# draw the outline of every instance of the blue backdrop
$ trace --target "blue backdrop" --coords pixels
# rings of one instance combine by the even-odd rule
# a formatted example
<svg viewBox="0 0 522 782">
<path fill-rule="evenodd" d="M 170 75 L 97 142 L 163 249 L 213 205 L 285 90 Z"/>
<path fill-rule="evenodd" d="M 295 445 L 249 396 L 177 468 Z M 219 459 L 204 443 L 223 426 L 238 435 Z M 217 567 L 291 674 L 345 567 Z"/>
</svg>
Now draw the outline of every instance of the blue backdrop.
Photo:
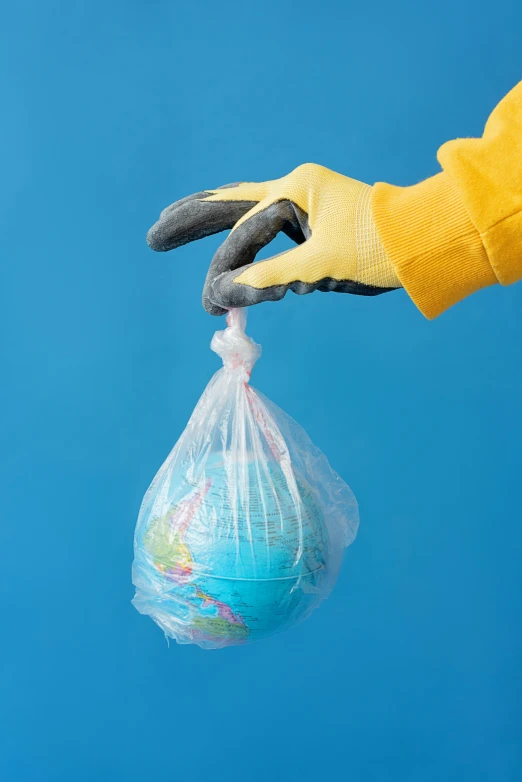
<svg viewBox="0 0 522 782">
<path fill-rule="evenodd" d="M 451 137 L 480 134 L 490 109 L 522 76 L 520 1 L 497 0 L 487 13 L 473 0 L 342 2 L 176 2 L 23 0 L 3 9 L 0 53 L 2 88 L 1 200 L 2 246 L 2 567 L 0 776 L 8 782 L 67 782 L 169 780 L 248 782 L 348 779 L 360 782 L 515 782 L 521 768 L 521 591 L 522 285 L 481 292 L 429 324 L 402 292 L 371 299 L 321 293 L 260 306 L 250 314 L 249 332 L 265 349 L 252 383 L 299 421 L 354 490 L 361 505 L 361 534 L 347 553 L 339 584 L 328 602 L 308 621 L 291 632 L 254 646 L 213 652 L 167 644 L 158 628 L 130 606 L 133 529 L 142 494 L 178 436 L 219 360 L 208 348 L 213 331 L 223 323 L 204 314 L 199 294 L 217 236 L 165 256 L 150 252 L 143 237 L 164 206 L 191 192 L 233 181 L 276 178 L 302 162 L 314 161 L 365 181 L 410 184 L 437 172 L 436 147 Z"/>
</svg>

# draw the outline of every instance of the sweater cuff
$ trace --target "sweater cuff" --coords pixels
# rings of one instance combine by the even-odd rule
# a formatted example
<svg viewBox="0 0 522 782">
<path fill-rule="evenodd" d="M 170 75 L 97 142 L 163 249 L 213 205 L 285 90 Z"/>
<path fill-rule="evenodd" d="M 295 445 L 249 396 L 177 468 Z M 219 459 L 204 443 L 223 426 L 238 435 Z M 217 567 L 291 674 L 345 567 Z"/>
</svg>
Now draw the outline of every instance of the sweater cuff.
<svg viewBox="0 0 522 782">
<path fill-rule="evenodd" d="M 412 187 L 397 187 L 380 182 L 374 186 L 372 196 L 372 215 L 383 246 L 403 286 L 420 311 L 429 319 L 433 319 L 454 304 L 474 292 L 497 282 L 479 233 L 472 223 L 456 187 L 444 171 Z"/>
</svg>

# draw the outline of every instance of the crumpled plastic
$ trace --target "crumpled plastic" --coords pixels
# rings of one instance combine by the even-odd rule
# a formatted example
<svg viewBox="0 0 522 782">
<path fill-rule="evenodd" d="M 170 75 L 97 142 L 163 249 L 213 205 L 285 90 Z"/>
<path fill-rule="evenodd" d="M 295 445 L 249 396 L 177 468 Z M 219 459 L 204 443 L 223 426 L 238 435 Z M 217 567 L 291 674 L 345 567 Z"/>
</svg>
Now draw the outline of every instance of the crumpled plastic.
<svg viewBox="0 0 522 782">
<path fill-rule="evenodd" d="M 223 360 L 223 367 L 212 377 L 177 444 L 159 470 L 143 499 L 135 531 L 133 577 L 136 592 L 132 603 L 140 613 L 151 616 L 168 638 L 209 648 L 245 644 L 286 630 L 305 619 L 329 595 L 336 581 L 344 548 L 354 540 L 358 526 L 358 509 L 353 493 L 295 421 L 250 386 L 250 373 L 262 349 L 245 334 L 246 317 L 245 310 L 229 310 L 226 330 L 216 332 L 210 346 Z"/>
</svg>

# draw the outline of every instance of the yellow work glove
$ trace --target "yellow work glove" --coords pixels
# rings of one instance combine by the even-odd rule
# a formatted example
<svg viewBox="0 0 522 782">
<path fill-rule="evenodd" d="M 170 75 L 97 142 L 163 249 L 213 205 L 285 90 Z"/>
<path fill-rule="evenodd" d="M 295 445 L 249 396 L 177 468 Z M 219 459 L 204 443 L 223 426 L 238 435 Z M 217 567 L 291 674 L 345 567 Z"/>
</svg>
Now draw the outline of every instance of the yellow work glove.
<svg viewBox="0 0 522 782">
<path fill-rule="evenodd" d="M 364 295 L 375 295 L 402 287 L 379 239 L 372 217 L 370 205 L 372 187 L 315 164 L 304 164 L 280 179 L 259 183 L 239 183 L 197 193 L 173 204 L 162 212 L 159 220 L 149 231 L 146 239 L 153 250 L 166 251 L 226 229 L 233 229 L 215 254 L 208 271 L 203 294 L 203 305 L 210 314 L 221 315 L 230 307 L 242 307 L 269 300 L 280 300 L 289 289 L 301 295 L 316 290 L 341 292 Z M 299 246 L 266 260 L 253 263 L 258 251 L 270 242 L 282 230 Z"/>
</svg>

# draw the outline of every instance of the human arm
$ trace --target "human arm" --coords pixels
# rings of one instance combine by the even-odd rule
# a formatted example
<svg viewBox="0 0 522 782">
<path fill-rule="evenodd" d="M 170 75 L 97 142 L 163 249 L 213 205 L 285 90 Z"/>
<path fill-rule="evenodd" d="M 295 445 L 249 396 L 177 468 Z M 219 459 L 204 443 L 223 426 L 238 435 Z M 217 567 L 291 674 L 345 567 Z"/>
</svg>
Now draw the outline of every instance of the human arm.
<svg viewBox="0 0 522 782">
<path fill-rule="evenodd" d="M 227 308 L 281 299 L 289 289 L 300 294 L 319 289 L 373 295 L 404 287 L 415 304 L 430 319 L 475 291 L 498 282 L 508 285 L 522 278 L 522 82 L 494 108 L 481 139 L 460 139 L 443 144 L 437 155 L 443 171 L 419 184 L 404 188 L 377 182 L 374 188 L 315 164 L 304 164 L 280 179 L 259 183 L 241 183 L 195 194 L 168 207 L 148 233 L 149 245 L 162 252 L 222 230 L 231 229 L 231 233 L 217 251 L 208 271 L 203 297 L 204 307 L 213 314 L 222 314 Z M 281 231 L 287 233 L 299 246 L 272 258 L 254 263 L 256 253 Z"/>
</svg>

